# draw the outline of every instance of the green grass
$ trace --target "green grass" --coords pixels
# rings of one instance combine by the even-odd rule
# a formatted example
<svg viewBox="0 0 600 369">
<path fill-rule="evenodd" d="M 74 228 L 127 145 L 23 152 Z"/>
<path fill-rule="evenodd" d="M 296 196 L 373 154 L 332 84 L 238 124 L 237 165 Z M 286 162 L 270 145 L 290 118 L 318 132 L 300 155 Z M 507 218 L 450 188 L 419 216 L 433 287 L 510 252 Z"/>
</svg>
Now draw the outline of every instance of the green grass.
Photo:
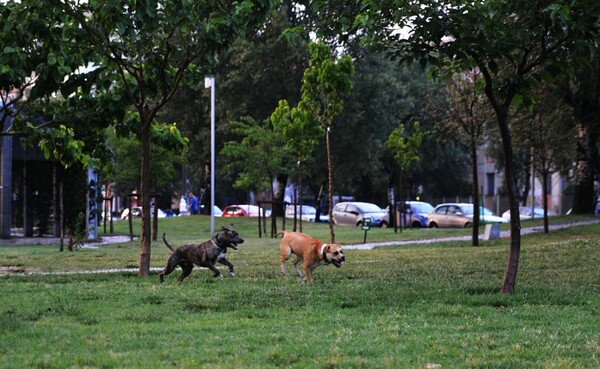
<svg viewBox="0 0 600 369">
<path fill-rule="evenodd" d="M 177 283 L 178 269 L 160 286 L 156 272 L 146 279 L 127 272 L 103 274 L 56 274 L 62 272 L 116 268 L 137 268 L 139 241 L 60 253 L 57 246 L 20 246 L 0 247 L 0 267 L 16 266 L 20 269 L 54 274 L 11 275 L 0 278 L 0 368 L 425 368 L 438 364 L 446 368 L 600 368 L 600 294 L 600 228 L 597 224 L 523 237 L 516 292 L 511 295 L 500 294 L 509 240 L 482 242 L 482 247 L 470 247 L 468 242 L 451 242 L 345 251 L 347 262 L 341 269 L 323 265 L 316 270 L 314 285 L 300 284 L 295 276 L 279 276 L 277 239 L 258 238 L 256 220 L 235 219 L 236 228 L 247 241 L 236 251 L 230 251 L 229 258 L 235 265 L 239 276 L 214 279 L 208 270 L 197 269 L 182 283 Z M 210 238 L 208 217 L 188 217 L 161 221 L 159 233 L 166 232 L 173 245 Z M 367 241 L 382 241 L 448 235 L 469 235 L 471 230 L 408 230 L 395 234 L 393 230 L 371 229 Z M 364 232 L 359 229 L 336 227 L 336 239 L 343 244 L 362 243 Z M 152 246 L 152 267 L 163 268 L 169 253 L 160 240 Z M 328 224 L 304 224 L 304 231 L 327 241 Z M 126 222 L 115 225 L 117 234 L 127 234 Z M 229 224 L 226 219 L 217 219 L 217 227 Z"/>
</svg>

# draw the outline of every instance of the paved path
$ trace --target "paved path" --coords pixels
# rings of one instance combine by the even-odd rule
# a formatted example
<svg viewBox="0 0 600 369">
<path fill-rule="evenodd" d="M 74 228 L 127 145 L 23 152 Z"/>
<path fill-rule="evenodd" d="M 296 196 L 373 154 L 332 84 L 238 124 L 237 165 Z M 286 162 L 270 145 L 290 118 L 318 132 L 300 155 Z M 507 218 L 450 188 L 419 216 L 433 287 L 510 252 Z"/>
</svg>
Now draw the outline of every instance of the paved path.
<svg viewBox="0 0 600 369">
<path fill-rule="evenodd" d="M 376 247 L 395 246 L 418 244 L 424 244 L 449 241 L 467 241 L 471 240 L 471 235 L 466 236 L 446 237 L 399 241 L 394 241 L 367 243 L 363 244 L 342 245 L 344 250 L 370 250 Z M 551 225 L 549 226 L 550 230 L 553 230 L 600 223 L 600 219 L 595 220 L 581 221 L 561 224 Z M 532 233 L 541 232 L 545 231 L 543 226 L 537 226 L 533 227 L 521 228 L 521 235 Z M 510 230 L 500 232 L 500 238 L 510 238 Z M 430 231 L 435 232 L 435 229 Z M 480 233 L 480 240 L 482 236 Z"/>
</svg>

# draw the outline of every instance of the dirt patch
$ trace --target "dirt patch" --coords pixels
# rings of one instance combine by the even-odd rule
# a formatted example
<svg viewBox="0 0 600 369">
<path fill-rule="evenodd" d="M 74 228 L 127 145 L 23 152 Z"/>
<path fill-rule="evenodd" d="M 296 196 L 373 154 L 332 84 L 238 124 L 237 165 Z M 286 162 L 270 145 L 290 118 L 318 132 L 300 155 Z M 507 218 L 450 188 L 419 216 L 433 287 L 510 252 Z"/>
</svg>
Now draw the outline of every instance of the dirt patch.
<svg viewBox="0 0 600 369">
<path fill-rule="evenodd" d="M 0 266 L 0 275 L 8 275 L 12 273 L 17 274 L 25 274 L 36 273 L 40 273 L 42 270 L 38 268 L 28 268 L 21 266 Z"/>
</svg>

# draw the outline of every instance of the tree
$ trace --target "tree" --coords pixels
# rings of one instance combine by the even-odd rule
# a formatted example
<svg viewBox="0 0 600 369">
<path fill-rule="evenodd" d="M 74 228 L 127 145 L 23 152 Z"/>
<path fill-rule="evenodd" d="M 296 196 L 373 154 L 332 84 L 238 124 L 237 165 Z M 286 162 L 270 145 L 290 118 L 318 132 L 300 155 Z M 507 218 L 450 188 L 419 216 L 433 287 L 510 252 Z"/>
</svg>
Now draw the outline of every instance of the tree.
<svg viewBox="0 0 600 369">
<path fill-rule="evenodd" d="M 400 169 L 401 174 L 400 187 L 400 197 L 401 201 L 405 201 L 406 199 L 404 180 L 404 173 L 407 173 L 413 163 L 420 160 L 419 151 L 424 135 L 420 130 L 419 122 L 415 122 L 413 126 L 413 132 L 409 135 L 406 131 L 405 126 L 402 124 L 392 131 L 385 145 L 392 151 L 394 158 Z M 400 226 L 403 223 L 399 222 Z"/>
<path fill-rule="evenodd" d="M 120 1 L 105 1 L 91 0 L 86 2 L 65 1 L 60 4 L 68 15 L 63 21 L 66 30 L 81 29 L 85 36 L 79 47 L 93 52 L 100 66 L 114 72 L 114 79 L 109 83 L 118 83 L 121 93 L 113 98 L 128 100 L 138 115 L 128 122 L 133 130 L 138 130 L 141 142 L 141 155 L 140 188 L 142 211 L 141 251 L 139 261 L 139 276 L 148 276 L 151 252 L 150 227 L 150 152 L 151 127 L 158 113 L 170 100 L 181 84 L 186 80 L 196 84 L 215 64 L 220 53 L 240 36 L 259 23 L 270 5 L 268 0 L 249 0 L 227 3 L 217 3 L 203 1 L 185 2 L 172 0 Z"/>
<path fill-rule="evenodd" d="M 522 121 L 512 126 L 517 143 L 522 145 L 530 151 L 532 171 L 538 174 L 542 183 L 542 205 L 544 212 L 544 232 L 549 233 L 548 214 L 548 183 L 551 174 L 565 168 L 570 168 L 575 157 L 576 140 L 577 136 L 572 120 L 573 116 L 571 111 L 561 100 L 557 90 L 549 86 L 544 86 L 536 91 L 537 98 L 532 110 L 527 110 L 522 116 Z M 532 200 L 531 209 L 536 205 Z"/>
<path fill-rule="evenodd" d="M 372 44 L 384 49 L 393 57 L 405 62 L 419 62 L 422 66 L 431 65 L 440 67 L 453 66 L 460 70 L 468 70 L 476 67 L 481 71 L 484 81 L 484 91 L 494 111 L 502 139 L 511 218 L 511 242 L 502 289 L 503 293 L 513 293 L 516 283 L 521 245 L 518 197 L 514 179 L 512 143 L 509 125 L 509 111 L 515 100 L 527 104 L 531 102 L 530 89 L 541 77 L 552 78 L 561 68 L 560 60 L 565 50 L 576 48 L 581 51 L 594 49 L 593 37 L 599 27 L 595 18 L 599 6 L 596 1 L 588 0 L 554 2 L 550 4 L 529 0 L 510 2 L 499 0 L 463 3 L 419 1 L 409 2 L 400 1 L 385 2 L 368 0 L 361 2 L 362 7 L 342 6 L 337 2 L 316 2 L 316 6 L 322 6 L 338 16 L 329 18 L 336 20 L 337 25 L 327 24 L 324 28 L 333 30 L 347 38 L 348 30 L 360 30 Z"/>
<path fill-rule="evenodd" d="M 248 116 L 260 122 L 268 118 L 277 107 L 279 101 L 284 99 L 295 106 L 299 100 L 302 75 L 309 59 L 308 48 L 309 38 L 294 7 L 289 0 L 277 4 L 276 8 L 269 12 L 259 31 L 237 40 L 227 51 L 220 56 L 216 75 L 217 85 L 216 117 L 217 123 L 217 152 L 221 150 L 225 142 L 237 139 L 228 122 L 237 122 Z M 171 103 L 161 113 L 164 121 L 175 121 L 185 136 L 190 139 L 190 149 L 183 170 L 192 187 L 206 187 L 210 177 L 207 164 L 210 159 L 210 145 L 208 145 L 210 134 L 210 110 L 207 106 L 210 100 L 206 95 L 207 91 L 202 85 L 185 87 L 178 92 Z M 234 189 L 232 184 L 236 178 L 228 176 L 217 176 L 216 180 L 217 196 L 216 203 L 245 196 L 242 191 Z M 283 192 L 277 189 L 286 187 L 279 180 L 286 181 L 286 176 L 277 174 L 275 192 L 275 201 L 283 201 Z M 285 35 L 285 30 L 299 26 L 301 31 L 292 35 Z M 227 162 L 217 157 L 217 168 L 222 168 Z M 281 209 L 274 207 L 276 214 Z M 181 105 L 185 105 L 187 109 L 180 109 Z"/>
<path fill-rule="evenodd" d="M 269 119 L 259 123 L 249 116 L 238 122 L 232 122 L 233 132 L 241 137 L 240 141 L 227 141 L 220 153 L 228 163 L 221 171 L 226 174 L 235 173 L 234 187 L 247 191 L 255 191 L 268 189 L 272 197 L 274 191 L 272 186 L 276 175 L 281 172 L 286 172 L 286 163 L 290 163 L 290 153 L 286 148 L 282 138 L 273 128 Z"/>
<path fill-rule="evenodd" d="M 439 119 L 438 134 L 445 139 L 449 137 L 468 154 L 471 164 L 472 185 L 471 190 L 474 210 L 472 236 L 472 246 L 479 246 L 479 228 L 481 211 L 477 210 L 484 205 L 480 204 L 477 156 L 478 149 L 485 143 L 485 128 L 493 117 L 485 96 L 479 87 L 482 81 L 481 75 L 477 69 L 454 75 L 447 83 L 447 105 L 442 107 L 434 105 L 430 107 L 430 111 Z M 443 108 L 444 111 L 435 111 Z"/>
<path fill-rule="evenodd" d="M 279 102 L 279 106 L 272 114 L 270 120 L 275 130 L 283 137 L 283 141 L 290 151 L 296 160 L 295 171 L 297 175 L 300 192 L 298 203 L 302 207 L 302 170 L 306 163 L 313 158 L 313 150 L 323 132 L 320 126 L 316 125 L 308 115 L 303 111 L 297 108 L 290 109 L 288 102 L 284 100 Z M 302 222 L 300 222 L 300 233 L 302 230 Z"/>
<path fill-rule="evenodd" d="M 325 131 L 327 153 L 328 173 L 329 220 L 332 220 L 332 198 L 333 186 L 331 156 L 330 133 L 336 116 L 342 111 L 344 98 L 350 91 L 352 86 L 350 78 L 354 71 L 352 61 L 349 56 L 343 56 L 336 60 L 332 54 L 329 47 L 321 43 L 311 43 L 309 47 L 311 58 L 309 65 L 304 74 L 301 99 L 298 105 L 298 109 L 304 112 L 316 123 L 322 127 Z M 331 242 L 335 243 L 335 235 L 332 221 L 329 222 Z"/>
</svg>

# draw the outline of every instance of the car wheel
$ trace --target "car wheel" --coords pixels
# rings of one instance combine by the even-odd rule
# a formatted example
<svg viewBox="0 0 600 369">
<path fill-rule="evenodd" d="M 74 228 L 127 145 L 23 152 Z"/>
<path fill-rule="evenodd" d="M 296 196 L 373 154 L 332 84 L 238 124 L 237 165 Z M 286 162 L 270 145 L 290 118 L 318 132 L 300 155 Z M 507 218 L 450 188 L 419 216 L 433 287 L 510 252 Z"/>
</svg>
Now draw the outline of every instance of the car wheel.
<svg viewBox="0 0 600 369">
<path fill-rule="evenodd" d="M 384 228 L 384 229 L 388 227 L 388 226 L 387 222 L 381 222 L 380 227 L 380 228 Z"/>
<path fill-rule="evenodd" d="M 438 228 L 438 227 L 437 223 L 433 222 L 432 221 L 429 225 L 429 228 Z"/>
<path fill-rule="evenodd" d="M 422 228 L 421 224 L 418 222 L 413 222 L 411 226 L 413 228 Z"/>
<path fill-rule="evenodd" d="M 356 226 L 359 227 L 363 226 L 362 225 L 362 221 L 358 221 L 360 222 L 357 222 Z"/>
<path fill-rule="evenodd" d="M 466 222 L 468 223 L 465 223 L 464 228 L 471 228 L 472 226 L 473 225 L 469 222 Z"/>
</svg>

